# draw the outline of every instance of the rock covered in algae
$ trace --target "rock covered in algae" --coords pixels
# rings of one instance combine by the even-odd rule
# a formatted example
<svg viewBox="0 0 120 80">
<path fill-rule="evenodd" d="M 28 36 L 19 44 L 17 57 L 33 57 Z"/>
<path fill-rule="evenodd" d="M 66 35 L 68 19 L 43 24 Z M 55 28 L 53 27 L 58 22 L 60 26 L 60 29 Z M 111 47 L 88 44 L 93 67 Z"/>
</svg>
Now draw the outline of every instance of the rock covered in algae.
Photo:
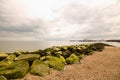
<svg viewBox="0 0 120 80">
<path fill-rule="evenodd" d="M 7 66 L 11 64 L 12 63 L 14 62 L 10 60 L 2 60 L 4 61 L 0 61 L 0 70 L 1 68 L 2 67 Z"/>
<path fill-rule="evenodd" d="M 33 61 L 40 58 L 40 55 L 38 54 L 23 54 L 19 55 L 19 56 L 14 59 L 16 60 L 26 60 Z"/>
<path fill-rule="evenodd" d="M 47 56 L 45 61 L 43 63 L 47 64 L 48 66 L 49 64 L 49 67 L 54 69 L 59 70 L 57 71 L 63 70 L 65 65 L 63 60 L 61 59 L 63 58 L 59 58 L 52 56 Z"/>
<path fill-rule="evenodd" d="M 29 68 L 29 64 L 28 61 L 24 60 L 19 60 L 21 61 L 15 61 L 10 64 L 11 65 L 0 67 L 0 75 L 2 75 L 9 79 L 17 78 L 21 78 L 24 77 L 27 72 Z"/>
<path fill-rule="evenodd" d="M 67 64 L 71 64 L 79 62 L 80 58 L 79 60 L 79 57 L 74 54 L 72 54 L 67 58 L 66 59 Z"/>
<path fill-rule="evenodd" d="M 39 60 L 35 60 L 32 65 L 30 71 L 31 74 L 42 76 L 45 76 L 50 74 L 50 70 L 49 66 L 41 62 L 43 61 Z"/>
<path fill-rule="evenodd" d="M 52 46 L 54 47 L 47 48 L 44 50 L 39 50 L 31 52 L 23 51 L 17 51 L 12 54 L 2 53 L 0 53 L 0 80 L 6 80 L 6 78 L 11 79 L 15 78 L 19 78 L 24 77 L 24 76 L 30 69 L 30 73 L 41 76 L 44 76 L 50 74 L 50 68 L 52 68 L 60 71 L 61 69 L 62 71 L 66 63 L 69 64 L 71 64 L 79 62 L 81 58 L 85 56 L 86 55 L 90 55 L 94 52 L 92 51 L 102 51 L 104 48 L 104 44 L 98 43 L 94 43 L 96 44 L 89 44 L 78 45 L 64 46 L 58 47 L 60 46 Z M 29 65 L 31 66 L 29 70 Z"/>
<path fill-rule="evenodd" d="M 16 56 L 15 54 L 11 54 L 7 56 L 5 60 L 15 60 Z"/>
<path fill-rule="evenodd" d="M 7 80 L 7 78 L 2 75 L 0 75 L 0 80 Z"/>
<path fill-rule="evenodd" d="M 6 53 L 0 53 L 0 60 L 1 60 L 7 57 L 9 55 Z"/>
</svg>

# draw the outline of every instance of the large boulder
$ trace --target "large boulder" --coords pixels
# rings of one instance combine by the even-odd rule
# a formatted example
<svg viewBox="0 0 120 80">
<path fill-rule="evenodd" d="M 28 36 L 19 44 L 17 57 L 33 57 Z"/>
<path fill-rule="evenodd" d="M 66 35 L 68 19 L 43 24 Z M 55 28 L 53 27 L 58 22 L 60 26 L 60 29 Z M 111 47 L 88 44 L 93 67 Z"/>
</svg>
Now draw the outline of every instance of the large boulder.
<svg viewBox="0 0 120 80">
<path fill-rule="evenodd" d="M 81 54 L 79 57 L 79 59 L 82 59 L 85 55 L 86 54 Z"/>
<path fill-rule="evenodd" d="M 15 54 L 11 54 L 7 56 L 5 60 L 15 60 L 16 56 Z"/>
<path fill-rule="evenodd" d="M 68 48 L 68 46 L 62 46 L 61 49 L 61 51 L 66 51 Z"/>
<path fill-rule="evenodd" d="M 21 54 L 21 55 L 15 58 L 15 60 L 24 60 L 33 61 L 40 58 L 40 55 L 38 54 Z"/>
<path fill-rule="evenodd" d="M 59 70 L 57 71 L 63 70 L 65 65 L 63 60 L 60 58 L 52 56 L 47 56 L 44 62 L 42 62 L 46 64 L 50 66 L 49 67 L 54 69 Z"/>
<path fill-rule="evenodd" d="M 66 61 L 64 57 L 63 56 L 59 56 L 60 61 L 64 64 L 66 64 Z"/>
<path fill-rule="evenodd" d="M 10 65 L 10 64 L 14 62 L 10 60 L 2 60 L 4 61 L 0 61 L 0 70 L 2 66 L 3 67 Z"/>
<path fill-rule="evenodd" d="M 68 64 L 71 64 L 76 63 L 80 61 L 79 57 L 74 54 L 71 54 L 66 60 L 67 65 Z"/>
<path fill-rule="evenodd" d="M 36 50 L 28 53 L 31 54 L 38 54 L 42 56 L 44 55 L 43 50 Z"/>
<path fill-rule="evenodd" d="M 50 73 L 50 68 L 47 66 L 49 65 L 43 64 L 41 60 L 35 60 L 32 65 L 30 71 L 31 74 L 42 76 L 49 75 Z"/>
<path fill-rule="evenodd" d="M 54 47 L 47 48 L 43 51 L 44 55 L 42 56 L 56 56 L 55 53 L 61 50 L 60 47 L 56 46 L 52 46 Z"/>
<path fill-rule="evenodd" d="M 105 44 L 101 43 L 95 43 L 93 44 L 88 48 L 91 49 L 94 51 L 102 51 L 104 48 Z"/>
<path fill-rule="evenodd" d="M 17 56 L 21 55 L 23 53 L 21 51 L 17 51 L 12 54 L 15 54 Z"/>
<path fill-rule="evenodd" d="M 15 54 L 17 56 L 21 55 L 22 54 L 29 54 L 29 52 L 27 51 L 17 51 L 12 54 Z"/>
<path fill-rule="evenodd" d="M 59 52 L 55 52 L 54 55 L 54 56 L 58 57 L 62 55 L 64 53 L 61 51 L 57 51 Z"/>
<path fill-rule="evenodd" d="M 8 54 L 6 53 L 0 53 L 0 60 L 2 60 L 8 56 Z"/>
<path fill-rule="evenodd" d="M 7 78 L 2 75 L 0 75 L 0 80 L 7 80 Z"/>
<path fill-rule="evenodd" d="M 65 59 L 71 55 L 73 53 L 71 51 L 67 50 L 65 51 L 63 51 L 62 55 Z"/>
<path fill-rule="evenodd" d="M 27 72 L 29 68 L 29 64 L 28 61 L 24 60 L 19 60 L 21 61 L 15 61 L 10 64 L 6 66 L 0 67 L 0 75 L 4 75 L 5 77 L 9 79 L 16 78 L 20 78 L 24 77 Z"/>
</svg>

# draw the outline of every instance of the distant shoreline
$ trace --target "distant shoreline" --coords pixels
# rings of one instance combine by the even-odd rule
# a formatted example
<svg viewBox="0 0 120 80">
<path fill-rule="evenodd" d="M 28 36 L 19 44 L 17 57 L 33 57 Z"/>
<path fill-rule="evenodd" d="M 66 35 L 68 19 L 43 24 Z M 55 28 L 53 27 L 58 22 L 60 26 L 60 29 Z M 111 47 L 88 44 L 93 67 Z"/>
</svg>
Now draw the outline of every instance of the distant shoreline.
<svg viewBox="0 0 120 80">
<path fill-rule="evenodd" d="M 120 40 L 89 40 L 85 39 L 87 40 L 70 40 L 70 42 L 120 42 Z"/>
</svg>

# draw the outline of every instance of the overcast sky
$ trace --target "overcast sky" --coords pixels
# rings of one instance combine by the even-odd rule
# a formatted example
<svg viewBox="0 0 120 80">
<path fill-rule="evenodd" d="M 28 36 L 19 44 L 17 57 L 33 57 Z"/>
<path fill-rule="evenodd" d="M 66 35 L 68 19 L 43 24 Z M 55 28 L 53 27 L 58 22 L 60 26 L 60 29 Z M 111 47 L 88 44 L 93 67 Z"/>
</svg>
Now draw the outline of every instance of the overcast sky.
<svg viewBox="0 0 120 80">
<path fill-rule="evenodd" d="M 120 1 L 118 0 L 0 0 L 0 40 L 48 40 L 48 39 L 52 40 L 57 39 L 55 40 L 64 39 L 112 39 L 120 39 Z"/>
</svg>

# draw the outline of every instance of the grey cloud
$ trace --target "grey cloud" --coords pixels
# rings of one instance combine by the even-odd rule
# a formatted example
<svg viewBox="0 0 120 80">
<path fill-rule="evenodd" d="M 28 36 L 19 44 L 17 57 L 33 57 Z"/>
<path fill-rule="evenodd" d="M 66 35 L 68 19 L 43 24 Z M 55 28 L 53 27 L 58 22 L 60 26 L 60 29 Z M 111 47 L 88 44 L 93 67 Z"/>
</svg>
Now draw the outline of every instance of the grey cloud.
<svg viewBox="0 0 120 80">
<path fill-rule="evenodd" d="M 44 29 L 44 21 L 41 19 L 33 19 L 27 15 L 27 14 L 24 9 L 22 5 L 21 5 L 15 0 L 0 0 L 0 32 L 2 37 L 4 36 L 8 37 L 11 36 L 12 38 L 12 36 L 16 37 L 12 34 L 16 34 L 16 36 L 21 35 L 21 37 L 23 36 L 27 36 L 25 37 L 29 36 L 30 38 L 30 36 L 37 37 L 35 36 L 39 33 L 40 34 L 44 34 L 44 33 L 46 29 Z"/>
<path fill-rule="evenodd" d="M 114 28 L 114 27 L 118 27 L 119 30 L 120 28 L 120 21 L 119 23 L 120 19 L 120 10 L 119 12 L 120 6 L 118 5 L 114 5 L 103 8 L 97 8 L 91 9 L 87 7 L 87 8 L 83 6 L 79 5 L 79 8 L 78 6 L 76 7 L 77 6 L 73 7 L 72 5 L 68 5 L 71 7 L 69 7 L 64 10 L 65 11 L 64 13 L 66 14 L 63 14 L 63 19 L 64 19 L 71 24 L 85 24 L 90 25 L 85 29 L 83 29 L 82 33 L 81 31 L 77 31 L 74 35 L 77 34 L 75 35 L 79 34 L 81 36 L 76 36 L 76 38 L 102 38 L 102 37 L 107 38 L 118 37 L 119 40 L 120 36 L 119 35 L 118 36 L 119 32 L 118 30 L 115 31 Z M 117 33 L 112 33 L 114 32 L 116 32 Z"/>
<path fill-rule="evenodd" d="M 120 38 L 119 31 L 120 33 L 120 10 L 119 12 L 120 6 L 118 5 L 111 5 L 104 8 L 90 8 L 81 4 L 77 3 L 72 3 L 65 6 L 61 8 L 58 12 L 60 15 L 59 17 L 52 21 L 44 21 L 44 20 L 39 18 L 37 19 L 33 19 L 29 16 L 27 14 L 22 6 L 15 0 L 0 0 L 0 39 L 8 39 L 9 41 L 9 37 L 12 41 L 12 39 L 16 39 L 19 37 L 21 37 L 21 39 L 30 39 L 32 40 L 37 39 L 35 40 L 44 39 L 75 39 L 73 38 L 82 39 L 95 39 L 100 38 L 98 39 L 105 38 Z M 71 27 L 72 25 L 76 27 Z M 68 29 L 71 28 L 73 29 Z M 66 32 L 69 31 L 68 33 Z M 13 4 L 14 2 L 14 6 Z"/>
</svg>

